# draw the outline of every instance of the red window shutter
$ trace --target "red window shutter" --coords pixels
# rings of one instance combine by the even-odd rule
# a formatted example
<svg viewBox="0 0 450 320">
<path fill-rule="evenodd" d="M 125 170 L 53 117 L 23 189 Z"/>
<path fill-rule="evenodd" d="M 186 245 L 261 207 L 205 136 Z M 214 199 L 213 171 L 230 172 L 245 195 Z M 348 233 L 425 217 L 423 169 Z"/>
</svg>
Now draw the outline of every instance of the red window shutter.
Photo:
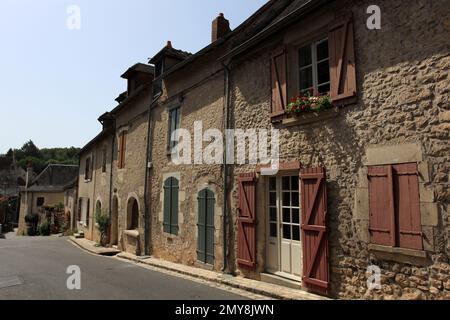
<svg viewBox="0 0 450 320">
<path fill-rule="evenodd" d="M 238 198 L 239 196 L 238 235 L 238 244 L 237 261 L 239 266 L 252 269 L 256 268 L 256 178 L 254 173 L 249 173 L 247 174 L 241 174 L 239 177 Z"/>
<path fill-rule="evenodd" d="M 368 168 L 369 193 L 370 223 L 371 243 L 386 246 L 396 246 L 395 231 L 395 221 L 394 198 L 392 180 L 392 166 L 375 166 Z"/>
<path fill-rule="evenodd" d="M 280 49 L 273 54 L 271 58 L 271 69 L 272 97 L 271 116 L 273 119 L 281 117 L 285 114 L 285 108 L 287 104 L 287 55 L 285 49 Z"/>
<path fill-rule="evenodd" d="M 350 16 L 340 20 L 332 25 L 329 30 L 329 46 L 330 64 L 331 98 L 333 102 L 338 105 L 351 102 L 350 98 L 355 98 L 357 93 L 356 74 L 355 60 L 354 43 L 353 18 Z"/>
<path fill-rule="evenodd" d="M 323 294 L 328 294 L 329 284 L 329 260 L 327 230 L 327 199 L 326 172 L 324 168 L 306 168 L 301 170 L 300 176 L 301 190 L 302 223 L 303 261 L 303 283 L 311 290 Z"/>
<path fill-rule="evenodd" d="M 413 163 L 409 164 L 394 165 L 393 168 L 394 188 L 395 200 L 395 210 L 397 214 L 397 228 L 398 246 L 406 249 L 423 250 L 423 245 L 421 224 L 420 201 L 419 191 L 418 168 L 417 164 Z"/>
</svg>

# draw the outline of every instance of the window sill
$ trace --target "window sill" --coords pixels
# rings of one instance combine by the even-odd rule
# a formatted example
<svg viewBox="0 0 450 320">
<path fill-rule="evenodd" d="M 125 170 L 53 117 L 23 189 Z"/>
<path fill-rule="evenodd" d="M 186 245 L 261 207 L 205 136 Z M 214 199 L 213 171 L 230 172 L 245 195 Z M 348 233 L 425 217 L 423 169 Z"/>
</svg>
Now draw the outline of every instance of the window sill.
<svg viewBox="0 0 450 320">
<path fill-rule="evenodd" d="M 414 264 L 422 265 L 426 265 L 428 261 L 428 257 L 427 252 L 419 250 L 406 249 L 402 248 L 392 247 L 373 244 L 369 244 L 369 251 L 375 255 L 378 258 L 382 260 L 388 260 L 396 262 Z"/>
<path fill-rule="evenodd" d="M 138 239 L 140 235 L 139 232 L 140 231 L 134 230 L 124 230 L 124 235 L 137 239 Z"/>
<path fill-rule="evenodd" d="M 339 108 L 335 107 L 337 108 L 335 108 L 318 113 L 317 112 L 304 114 L 302 115 L 289 117 L 282 120 L 282 124 L 287 127 L 294 126 L 309 124 L 325 120 L 336 118 L 339 114 Z"/>
</svg>

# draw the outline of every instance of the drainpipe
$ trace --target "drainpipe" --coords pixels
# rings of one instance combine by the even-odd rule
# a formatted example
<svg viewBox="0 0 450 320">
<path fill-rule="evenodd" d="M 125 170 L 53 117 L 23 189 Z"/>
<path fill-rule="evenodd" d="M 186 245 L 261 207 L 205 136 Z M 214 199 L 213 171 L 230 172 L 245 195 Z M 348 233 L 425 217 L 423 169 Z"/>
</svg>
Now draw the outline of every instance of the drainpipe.
<svg viewBox="0 0 450 320">
<path fill-rule="evenodd" d="M 227 227 L 228 205 L 228 172 L 227 155 L 228 151 L 227 144 L 227 138 L 226 131 L 229 126 L 229 111 L 230 99 L 229 95 L 230 87 L 230 69 L 226 64 L 222 62 L 223 67 L 225 72 L 224 87 L 225 94 L 224 105 L 224 138 L 223 161 L 223 266 L 221 271 L 224 272 L 227 270 L 228 264 L 228 251 L 227 240 L 228 242 L 227 233 Z"/>
<path fill-rule="evenodd" d="M 111 153 L 110 172 L 110 176 L 109 205 L 109 212 L 110 222 L 111 224 L 112 214 L 112 208 L 113 188 L 113 162 L 114 156 L 115 136 L 116 136 L 115 131 L 116 126 L 115 123 L 115 119 L 113 127 L 114 129 L 112 132 L 112 138 Z M 111 238 L 111 234 L 110 235 L 110 240 Z M 111 233 L 112 230 L 109 232 Z"/>
<path fill-rule="evenodd" d="M 148 118 L 147 139 L 146 162 L 145 166 L 144 197 L 144 245 L 144 249 L 145 255 L 151 255 L 150 244 L 151 231 L 150 202 L 151 197 L 148 197 L 149 189 L 149 185 L 148 180 L 150 176 L 150 172 L 152 168 L 152 163 L 151 152 L 152 150 L 151 145 L 152 141 L 151 120 L 152 119 L 151 115 L 152 109 L 155 104 L 159 99 L 160 95 L 153 97 L 152 95 L 152 101 L 148 109 Z"/>
</svg>

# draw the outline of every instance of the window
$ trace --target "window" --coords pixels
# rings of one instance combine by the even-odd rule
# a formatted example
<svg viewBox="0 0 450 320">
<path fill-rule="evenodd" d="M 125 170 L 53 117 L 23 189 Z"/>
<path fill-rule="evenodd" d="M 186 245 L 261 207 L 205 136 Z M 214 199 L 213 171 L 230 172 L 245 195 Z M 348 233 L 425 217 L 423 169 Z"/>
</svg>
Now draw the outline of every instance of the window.
<svg viewBox="0 0 450 320">
<path fill-rule="evenodd" d="M 38 197 L 36 203 L 37 207 L 41 207 L 43 206 L 45 202 L 45 198 L 43 197 Z"/>
<path fill-rule="evenodd" d="M 105 148 L 103 148 L 102 153 L 102 173 L 105 173 L 106 172 L 107 158 L 107 149 Z"/>
<path fill-rule="evenodd" d="M 298 53 L 299 77 L 299 88 L 301 93 L 304 93 L 312 89 L 316 92 L 323 94 L 330 92 L 330 75 L 329 56 L 328 39 L 324 39 L 310 45 L 300 48 Z"/>
<path fill-rule="evenodd" d="M 85 223 L 87 227 L 89 227 L 90 221 L 90 199 L 87 199 L 86 208 L 86 219 Z"/>
<path fill-rule="evenodd" d="M 372 244 L 416 250 L 423 250 L 421 223 L 420 203 L 418 173 L 418 167 L 416 163 L 406 164 L 379 166 L 369 167 L 368 173 L 369 185 L 370 232 Z"/>
<path fill-rule="evenodd" d="M 127 132 L 123 131 L 119 134 L 119 138 L 118 143 L 119 144 L 118 149 L 118 167 L 119 169 L 123 169 L 125 166 L 126 145 L 126 143 Z"/>
<path fill-rule="evenodd" d="M 92 178 L 91 167 L 91 159 L 89 156 L 85 161 L 85 180 L 87 181 L 91 179 Z"/>
<path fill-rule="evenodd" d="M 175 178 L 172 177 L 167 179 L 164 183 L 164 222 L 163 224 L 164 228 L 164 232 L 169 234 L 178 235 L 179 228 L 178 225 L 178 201 L 179 185 L 179 181 Z"/>
<path fill-rule="evenodd" d="M 281 238 L 285 240 L 300 241 L 300 210 L 299 187 L 299 176 L 284 176 L 282 177 L 273 177 L 269 179 L 269 236 L 272 238 L 278 238 L 278 226 L 280 225 L 282 233 Z"/>
<path fill-rule="evenodd" d="M 180 123 L 180 107 L 178 107 L 170 110 L 169 111 L 169 122 L 168 143 L 168 151 L 172 151 L 173 148 L 176 147 L 177 143 L 178 136 L 174 136 L 175 140 L 173 142 L 172 137 L 172 136 L 175 131 L 179 129 Z"/>
</svg>

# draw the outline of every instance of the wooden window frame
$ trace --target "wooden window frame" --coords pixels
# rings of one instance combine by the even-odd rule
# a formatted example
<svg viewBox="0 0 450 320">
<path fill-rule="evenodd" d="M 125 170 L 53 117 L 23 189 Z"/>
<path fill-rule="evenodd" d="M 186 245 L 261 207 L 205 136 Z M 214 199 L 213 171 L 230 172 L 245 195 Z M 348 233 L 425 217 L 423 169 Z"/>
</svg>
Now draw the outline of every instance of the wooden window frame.
<svg viewBox="0 0 450 320">
<path fill-rule="evenodd" d="M 317 58 L 317 46 L 322 43 L 326 41 L 329 46 L 329 41 L 328 36 L 317 37 L 316 35 L 313 41 L 309 41 L 302 45 L 298 45 L 294 48 L 296 48 L 296 79 L 297 91 L 300 93 L 304 93 L 309 90 L 313 89 L 314 93 L 318 92 L 319 86 L 327 85 L 331 85 L 331 78 L 330 65 L 328 68 L 329 77 L 330 77 L 329 81 L 324 83 L 318 83 L 318 65 L 323 62 L 330 62 L 330 56 L 328 51 L 327 58 L 319 61 Z M 312 67 L 312 87 L 310 88 L 301 89 L 301 81 L 300 72 L 301 70 Z M 300 67 L 300 49 L 304 48 L 308 47 L 311 51 L 311 64 L 307 66 Z M 330 94 L 329 90 L 326 94 Z"/>
</svg>

